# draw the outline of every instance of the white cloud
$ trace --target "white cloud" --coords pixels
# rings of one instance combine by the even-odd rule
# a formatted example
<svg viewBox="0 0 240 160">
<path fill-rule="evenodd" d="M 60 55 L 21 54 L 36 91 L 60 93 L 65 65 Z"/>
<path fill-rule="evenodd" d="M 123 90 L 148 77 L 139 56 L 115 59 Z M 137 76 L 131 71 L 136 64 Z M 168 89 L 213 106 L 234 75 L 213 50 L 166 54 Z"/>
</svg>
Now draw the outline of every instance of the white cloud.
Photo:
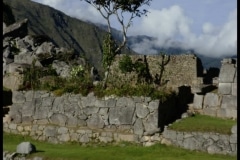
<svg viewBox="0 0 240 160">
<path fill-rule="evenodd" d="M 215 26 L 208 22 L 204 23 L 202 27 L 203 31 L 200 35 L 193 34 L 191 30 L 191 26 L 194 22 L 194 20 L 189 19 L 184 13 L 183 9 L 175 4 L 169 8 L 160 10 L 151 10 L 147 17 L 143 17 L 141 23 L 137 29 L 131 30 L 131 34 L 140 34 L 138 33 L 149 35 L 157 38 L 157 40 L 151 42 L 149 41 L 144 41 L 139 44 L 132 46 L 136 51 L 146 54 L 156 53 L 157 51 L 152 50 L 151 46 L 166 47 L 180 47 L 184 49 L 194 49 L 198 53 L 207 56 L 213 57 L 226 56 L 236 54 L 237 47 L 236 43 L 237 37 L 237 23 L 236 10 L 230 13 L 228 21 L 222 26 Z M 140 49 L 144 46 L 148 46 L 141 51 Z M 142 44 L 145 42 L 146 45 Z"/>
<path fill-rule="evenodd" d="M 158 53 L 153 47 L 181 47 L 184 49 L 194 49 L 197 53 L 208 56 L 213 57 L 225 56 L 232 55 L 237 53 L 237 9 L 231 12 L 225 24 L 221 25 L 212 22 L 210 15 L 208 15 L 209 4 L 214 5 L 218 4 L 218 0 L 207 0 L 206 12 L 208 13 L 200 12 L 192 13 L 195 9 L 186 7 L 190 7 L 185 0 L 186 4 L 184 9 L 178 5 L 168 5 L 170 8 L 154 9 L 148 9 L 149 13 L 146 17 L 137 18 L 133 25 L 129 28 L 128 35 L 145 35 L 154 37 L 157 39 L 152 41 L 145 40 L 138 44 L 134 44 L 132 47 L 135 51 L 140 52 L 145 54 L 149 53 Z M 83 1 L 77 0 L 33 0 L 33 1 L 45 4 L 62 11 L 71 16 L 83 20 L 87 20 L 93 22 L 106 24 L 106 22 L 95 8 Z M 216 11 L 213 13 L 213 8 L 209 7 L 212 14 L 219 13 L 222 18 L 223 5 L 221 5 L 218 11 L 215 6 Z M 191 13 L 196 14 L 198 18 L 189 18 Z M 193 32 L 198 26 L 202 32 L 198 33 Z M 117 27 L 117 23 L 112 22 L 113 27 Z M 155 3 L 160 3 L 160 1 L 155 1 Z M 157 5 L 152 7 L 157 8 Z M 186 15 L 185 10 L 189 15 Z M 191 12 L 187 12 L 191 9 Z M 204 22 L 205 19 L 209 19 Z"/>
</svg>

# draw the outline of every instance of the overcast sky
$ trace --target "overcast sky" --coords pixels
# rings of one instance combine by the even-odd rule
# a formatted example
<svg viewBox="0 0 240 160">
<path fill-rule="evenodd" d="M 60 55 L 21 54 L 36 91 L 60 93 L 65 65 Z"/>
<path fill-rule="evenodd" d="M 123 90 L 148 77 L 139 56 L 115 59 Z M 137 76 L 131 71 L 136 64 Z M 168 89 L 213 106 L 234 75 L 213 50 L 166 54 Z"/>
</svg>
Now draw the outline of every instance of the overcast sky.
<svg viewBox="0 0 240 160">
<path fill-rule="evenodd" d="M 136 44 L 132 47 L 135 51 L 146 54 L 155 53 L 159 51 L 152 50 L 152 46 L 165 47 L 180 47 L 184 49 L 193 49 L 198 53 L 207 56 L 214 57 L 227 56 L 237 54 L 237 0 L 152 0 L 150 6 L 143 7 L 149 11 L 148 15 L 139 18 L 135 18 L 132 25 L 128 31 L 128 35 L 148 35 L 156 38 L 155 42 L 146 40 L 140 44 Z M 86 20 L 99 23 L 105 23 L 105 21 L 97 11 L 92 6 L 85 2 L 80 0 L 31 0 L 33 1 L 47 5 L 63 12 L 68 15 L 82 20 Z M 114 22 L 112 26 L 120 30 L 118 23 Z"/>
</svg>

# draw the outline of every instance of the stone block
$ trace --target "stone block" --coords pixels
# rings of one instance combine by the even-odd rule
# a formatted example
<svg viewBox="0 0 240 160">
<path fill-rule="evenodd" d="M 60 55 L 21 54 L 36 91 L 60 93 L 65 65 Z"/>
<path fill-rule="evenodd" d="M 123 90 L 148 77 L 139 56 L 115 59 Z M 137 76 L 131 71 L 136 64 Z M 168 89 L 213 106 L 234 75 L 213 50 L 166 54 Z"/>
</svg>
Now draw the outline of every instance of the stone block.
<svg viewBox="0 0 240 160">
<path fill-rule="evenodd" d="M 234 77 L 234 81 L 232 82 L 237 83 L 237 71 Z"/>
<path fill-rule="evenodd" d="M 146 104 L 140 103 L 136 103 L 136 113 L 139 118 L 144 118 L 149 114 L 149 110 Z"/>
<path fill-rule="evenodd" d="M 237 96 L 237 83 L 232 83 L 232 94 L 233 96 Z"/>
<path fill-rule="evenodd" d="M 212 116 L 216 117 L 217 113 L 217 108 L 204 108 L 203 110 L 203 114 L 206 115 Z"/>
<path fill-rule="evenodd" d="M 227 112 L 225 108 L 221 108 L 217 110 L 217 117 L 224 118 L 228 117 L 227 116 L 227 113 L 225 112 Z"/>
<path fill-rule="evenodd" d="M 227 95 L 231 95 L 232 93 L 232 83 L 219 83 L 218 88 L 218 93 L 220 94 Z"/>
<path fill-rule="evenodd" d="M 158 122 L 159 118 L 158 116 L 158 112 L 156 112 L 158 111 L 154 112 L 148 115 L 147 117 L 148 118 L 143 121 L 143 122 L 146 133 L 151 135 L 152 134 L 159 132 L 160 128 L 159 130 Z"/>
<path fill-rule="evenodd" d="M 35 152 L 36 152 L 36 147 L 32 144 L 29 142 L 24 142 L 20 143 L 17 147 L 16 152 L 20 154 L 29 154 Z"/>
<path fill-rule="evenodd" d="M 237 134 L 237 125 L 234 125 L 231 129 L 231 131 L 233 134 Z"/>
<path fill-rule="evenodd" d="M 134 134 L 141 135 L 143 134 L 144 129 L 143 125 L 142 120 L 138 118 L 135 123 L 133 127 L 134 133 Z"/>
<path fill-rule="evenodd" d="M 204 98 L 204 103 L 203 101 L 204 107 L 203 108 L 215 107 L 219 106 L 219 96 L 217 94 L 213 93 L 207 93 Z"/>
<path fill-rule="evenodd" d="M 118 137 L 119 141 L 133 142 L 137 142 L 138 140 L 138 136 L 133 134 L 118 134 Z"/>
<path fill-rule="evenodd" d="M 14 91 L 12 93 L 12 103 L 23 103 L 27 100 L 26 99 L 23 93 L 22 92 Z"/>
<path fill-rule="evenodd" d="M 220 70 L 219 77 L 219 82 L 222 83 L 232 83 L 234 79 L 234 77 L 236 73 L 236 69 L 233 64 L 226 64 L 222 65 Z"/>
<path fill-rule="evenodd" d="M 226 95 L 225 94 L 222 98 L 221 108 L 236 109 L 237 109 L 237 96 Z"/>
<path fill-rule="evenodd" d="M 57 135 L 57 131 L 56 127 L 52 126 L 47 126 L 44 130 L 43 134 L 44 132 L 44 136 L 49 137 L 55 137 Z"/>
<path fill-rule="evenodd" d="M 204 96 L 202 95 L 194 94 L 193 107 L 195 109 L 202 109 L 203 107 L 203 100 Z"/>
<path fill-rule="evenodd" d="M 99 114 L 93 114 L 87 121 L 87 125 L 89 128 L 96 129 L 100 129 L 104 127 L 104 122 L 102 118 Z"/>
<path fill-rule="evenodd" d="M 118 107 L 114 108 L 110 108 L 109 113 L 109 123 L 112 124 L 118 124 L 116 125 L 123 124 L 132 124 L 132 121 L 134 113 L 135 107 Z"/>
<path fill-rule="evenodd" d="M 226 109 L 226 118 L 237 119 L 237 110 L 235 109 Z"/>
<path fill-rule="evenodd" d="M 151 112 L 152 112 L 158 109 L 159 105 L 159 100 L 155 100 L 150 102 L 149 103 L 148 107 L 150 111 Z"/>
<path fill-rule="evenodd" d="M 238 144 L 237 143 L 237 134 L 232 134 L 230 137 L 230 143 Z"/>
<path fill-rule="evenodd" d="M 65 126 L 67 120 L 67 116 L 66 116 L 63 114 L 56 113 L 58 114 L 53 114 L 50 118 L 50 122 L 53 124 L 60 125 L 61 126 Z"/>
</svg>

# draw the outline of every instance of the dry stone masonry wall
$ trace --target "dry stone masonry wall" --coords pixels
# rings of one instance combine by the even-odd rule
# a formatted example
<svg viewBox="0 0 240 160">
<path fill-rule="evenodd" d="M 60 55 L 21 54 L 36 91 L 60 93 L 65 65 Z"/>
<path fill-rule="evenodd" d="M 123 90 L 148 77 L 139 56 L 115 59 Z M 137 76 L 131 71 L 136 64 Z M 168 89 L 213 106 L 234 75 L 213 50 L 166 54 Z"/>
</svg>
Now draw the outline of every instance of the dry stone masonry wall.
<svg viewBox="0 0 240 160">
<path fill-rule="evenodd" d="M 225 135 L 217 133 L 212 133 L 192 132 L 186 132 L 176 131 L 172 130 L 167 127 L 164 129 L 162 142 L 166 144 L 172 144 L 179 147 L 191 150 L 198 150 L 202 151 L 207 152 L 210 154 L 220 154 L 237 155 L 237 125 L 236 125 L 232 127 L 230 135 Z"/>
<path fill-rule="evenodd" d="M 191 109 L 202 114 L 208 115 L 216 117 L 227 118 L 237 119 L 237 66 L 236 59 L 223 59 L 218 80 L 219 81 L 218 85 L 218 89 L 217 93 L 211 92 L 207 93 L 204 95 L 196 93 L 194 95 L 193 104 L 191 105 Z"/>
<path fill-rule="evenodd" d="M 183 85 L 188 86 L 194 86 L 202 83 L 203 69 L 203 67 L 200 59 L 193 54 L 183 54 L 179 55 L 171 55 L 170 58 L 169 62 L 165 65 L 164 64 L 163 76 L 162 81 L 167 82 L 167 86 L 171 88 L 176 88 Z M 136 72 L 132 72 L 127 74 L 124 74 L 120 71 L 119 66 L 119 62 L 122 58 L 125 55 L 117 55 L 113 64 L 111 67 L 110 75 L 109 76 L 109 80 L 111 83 L 122 82 L 126 82 L 135 84 L 137 80 L 137 76 Z M 154 81 L 156 80 L 155 77 L 160 74 L 161 69 L 160 65 L 162 61 L 162 56 L 158 55 L 132 55 L 130 56 L 133 62 L 140 61 L 144 63 L 147 63 L 150 74 Z M 165 56 L 165 61 L 167 58 L 167 56 Z"/>
<path fill-rule="evenodd" d="M 8 114 L 4 119 L 4 131 L 9 132 L 31 135 L 40 140 L 45 140 L 56 143 L 68 141 L 79 141 L 83 143 L 86 143 L 92 140 L 105 142 L 120 141 L 120 140 L 137 142 L 144 136 L 152 136 L 155 134 L 159 134 L 160 130 L 158 126 L 158 114 L 159 100 L 152 100 L 148 97 L 135 97 L 131 98 L 127 97 L 107 97 L 100 99 L 91 94 L 85 97 L 78 95 L 67 94 L 60 97 L 57 97 L 50 93 L 42 91 L 13 91 L 12 103 Z"/>
</svg>

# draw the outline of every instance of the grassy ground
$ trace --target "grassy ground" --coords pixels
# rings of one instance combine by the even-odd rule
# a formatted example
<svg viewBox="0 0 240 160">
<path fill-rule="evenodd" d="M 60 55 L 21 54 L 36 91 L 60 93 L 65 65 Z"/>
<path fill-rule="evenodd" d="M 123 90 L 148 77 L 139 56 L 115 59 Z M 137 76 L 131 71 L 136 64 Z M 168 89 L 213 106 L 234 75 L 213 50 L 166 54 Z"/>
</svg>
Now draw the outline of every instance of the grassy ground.
<svg viewBox="0 0 240 160">
<path fill-rule="evenodd" d="M 176 123 L 174 123 L 168 128 L 171 129 L 180 131 L 193 132 L 191 131 L 206 132 L 214 132 L 222 134 L 231 134 L 231 129 L 233 125 L 237 124 L 237 121 L 235 120 L 218 118 L 205 115 L 198 115 L 198 114 L 192 117 L 189 117 L 180 121 Z"/>
<path fill-rule="evenodd" d="M 37 156 L 42 157 L 46 160 L 176 160 L 174 159 L 183 160 L 200 160 L 204 159 L 211 160 L 237 160 L 236 156 L 215 155 L 211 155 L 206 153 L 186 150 L 171 146 L 167 146 L 159 144 L 149 147 L 144 147 L 137 145 L 132 144 L 122 143 L 118 145 L 108 145 L 104 144 L 100 145 L 82 146 L 76 143 L 74 144 L 58 144 L 58 145 L 45 142 L 41 142 L 33 140 L 30 138 L 12 134 L 4 133 L 3 138 L 3 149 L 6 151 L 16 151 L 16 146 L 20 143 L 24 141 L 28 141 L 36 146 L 37 152 L 30 155 L 29 158 Z"/>
</svg>

